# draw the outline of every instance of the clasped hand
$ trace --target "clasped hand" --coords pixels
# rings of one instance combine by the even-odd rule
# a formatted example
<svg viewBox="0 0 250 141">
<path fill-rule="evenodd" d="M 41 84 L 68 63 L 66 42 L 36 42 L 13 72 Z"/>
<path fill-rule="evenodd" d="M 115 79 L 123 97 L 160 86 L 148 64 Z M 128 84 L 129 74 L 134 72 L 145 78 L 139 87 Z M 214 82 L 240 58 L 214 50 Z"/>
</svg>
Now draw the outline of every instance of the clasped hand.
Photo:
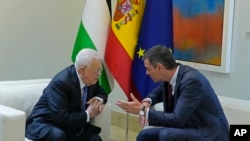
<svg viewBox="0 0 250 141">
<path fill-rule="evenodd" d="M 87 103 L 89 105 L 87 109 L 87 110 L 89 114 L 90 118 L 94 117 L 98 115 L 102 112 L 104 105 L 102 101 L 94 97 L 95 98 L 91 98 Z"/>
</svg>

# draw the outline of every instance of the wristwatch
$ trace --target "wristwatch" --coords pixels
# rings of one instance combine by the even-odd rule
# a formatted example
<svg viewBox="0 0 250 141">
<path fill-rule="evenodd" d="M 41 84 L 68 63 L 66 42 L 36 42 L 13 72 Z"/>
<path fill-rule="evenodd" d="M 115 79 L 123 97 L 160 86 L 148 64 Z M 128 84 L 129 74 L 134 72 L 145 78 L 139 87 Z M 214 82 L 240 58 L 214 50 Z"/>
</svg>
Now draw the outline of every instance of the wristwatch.
<svg viewBox="0 0 250 141">
<path fill-rule="evenodd" d="M 145 114 L 145 106 L 143 104 L 143 106 L 139 112 L 140 117 L 141 116 L 144 116 Z"/>
</svg>

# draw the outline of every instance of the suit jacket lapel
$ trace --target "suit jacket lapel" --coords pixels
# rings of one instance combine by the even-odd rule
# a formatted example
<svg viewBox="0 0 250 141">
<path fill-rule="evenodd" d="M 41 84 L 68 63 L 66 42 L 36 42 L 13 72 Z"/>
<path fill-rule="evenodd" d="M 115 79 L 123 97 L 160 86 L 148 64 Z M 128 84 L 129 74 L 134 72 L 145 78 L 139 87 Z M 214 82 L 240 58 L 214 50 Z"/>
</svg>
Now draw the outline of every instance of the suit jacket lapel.
<svg viewBox="0 0 250 141">
<path fill-rule="evenodd" d="M 75 89 L 77 90 L 74 90 L 77 92 L 73 95 L 76 95 L 77 102 L 80 108 L 82 105 L 81 90 L 79 81 L 77 75 L 76 70 L 74 66 L 75 65 L 71 65 L 71 69 L 70 69 L 72 76 L 71 77 L 71 81 L 74 83 L 72 84 L 79 87 Z"/>
<path fill-rule="evenodd" d="M 184 72 L 186 67 L 181 64 L 177 64 L 179 65 L 179 71 L 177 75 L 176 83 L 174 91 L 174 101 L 173 99 L 174 103 L 174 108 L 177 102 L 177 98 L 179 97 L 178 89 L 180 84 L 179 82 L 181 82 L 182 77 L 183 79 L 183 74 Z"/>
</svg>

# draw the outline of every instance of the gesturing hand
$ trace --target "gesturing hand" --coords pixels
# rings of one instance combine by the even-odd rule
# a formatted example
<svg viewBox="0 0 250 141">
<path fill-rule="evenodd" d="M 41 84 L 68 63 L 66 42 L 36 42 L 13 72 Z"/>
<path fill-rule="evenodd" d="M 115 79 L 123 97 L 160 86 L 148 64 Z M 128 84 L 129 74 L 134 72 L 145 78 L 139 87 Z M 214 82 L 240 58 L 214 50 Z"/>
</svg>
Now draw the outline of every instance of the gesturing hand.
<svg viewBox="0 0 250 141">
<path fill-rule="evenodd" d="M 130 94 L 132 101 L 123 101 L 119 100 L 116 102 L 116 106 L 117 105 L 122 109 L 127 112 L 134 114 L 139 114 L 140 108 L 141 108 L 141 104 L 132 93 Z"/>
</svg>

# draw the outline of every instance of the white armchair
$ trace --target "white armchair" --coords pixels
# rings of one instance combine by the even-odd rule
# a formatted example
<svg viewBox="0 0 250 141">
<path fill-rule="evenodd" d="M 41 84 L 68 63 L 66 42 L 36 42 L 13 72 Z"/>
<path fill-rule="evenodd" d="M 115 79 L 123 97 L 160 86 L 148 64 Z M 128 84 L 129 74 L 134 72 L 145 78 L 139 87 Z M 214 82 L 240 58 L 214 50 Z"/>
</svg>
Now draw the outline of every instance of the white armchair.
<svg viewBox="0 0 250 141">
<path fill-rule="evenodd" d="M 30 141 L 24 137 L 25 129 L 25 122 L 26 118 L 30 113 L 33 107 L 38 100 L 43 90 L 47 85 L 51 79 L 33 79 L 29 80 L 24 80 L 4 81 L 0 81 L 0 141 Z M 102 127 L 102 131 L 100 135 L 104 141 L 111 141 L 110 137 L 111 121 L 111 105 L 109 102 L 105 105 L 103 113 L 97 117 L 91 122 L 96 125 Z"/>
</svg>

